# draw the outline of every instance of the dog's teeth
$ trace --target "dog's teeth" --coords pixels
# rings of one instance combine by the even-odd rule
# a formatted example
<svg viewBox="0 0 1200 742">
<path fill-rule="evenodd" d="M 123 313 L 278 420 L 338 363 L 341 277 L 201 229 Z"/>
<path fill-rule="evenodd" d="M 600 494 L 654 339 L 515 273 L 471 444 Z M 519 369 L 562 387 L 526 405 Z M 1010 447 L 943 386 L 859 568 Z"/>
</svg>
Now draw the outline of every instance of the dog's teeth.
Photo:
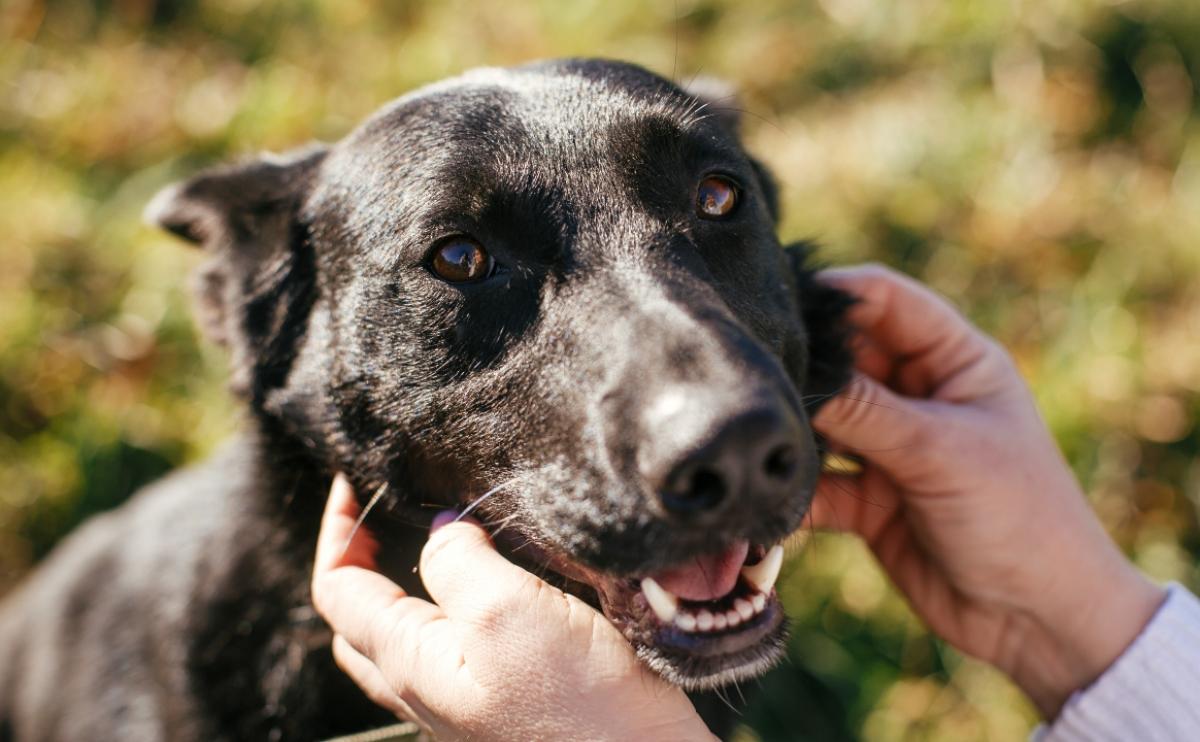
<svg viewBox="0 0 1200 742">
<path fill-rule="evenodd" d="M 678 599 L 671 593 L 663 588 L 652 578 L 646 577 L 641 582 L 642 591 L 649 605 L 661 621 L 669 624 L 674 620 L 678 612 Z"/>
<path fill-rule="evenodd" d="M 732 628 L 738 626 L 742 620 L 742 619 L 738 611 L 734 610 L 730 610 L 725 613 L 728 626 Z"/>
<path fill-rule="evenodd" d="M 752 604 L 748 601 L 742 598 L 737 598 L 734 602 L 734 608 L 742 620 L 749 620 L 755 614 L 755 610 Z"/>
<path fill-rule="evenodd" d="M 684 631 L 691 632 L 695 630 L 697 625 L 696 617 L 691 614 L 682 611 L 675 619 L 675 624 Z"/>
<path fill-rule="evenodd" d="M 752 607 L 756 613 L 762 612 L 765 608 L 766 604 L 766 595 L 760 592 L 754 594 L 751 598 Z"/>
<path fill-rule="evenodd" d="M 763 593 L 769 594 L 773 587 L 779 574 L 783 557 L 783 547 L 780 543 L 770 549 L 759 563 L 751 566 L 743 566 L 740 573 L 755 587 Z"/>
<path fill-rule="evenodd" d="M 696 617 L 697 627 L 700 631 L 709 631 L 713 629 L 715 622 L 713 614 L 707 610 L 700 610 Z"/>
<path fill-rule="evenodd" d="M 713 623 L 715 630 L 725 630 L 728 626 L 728 620 L 725 612 L 715 613 Z"/>
</svg>

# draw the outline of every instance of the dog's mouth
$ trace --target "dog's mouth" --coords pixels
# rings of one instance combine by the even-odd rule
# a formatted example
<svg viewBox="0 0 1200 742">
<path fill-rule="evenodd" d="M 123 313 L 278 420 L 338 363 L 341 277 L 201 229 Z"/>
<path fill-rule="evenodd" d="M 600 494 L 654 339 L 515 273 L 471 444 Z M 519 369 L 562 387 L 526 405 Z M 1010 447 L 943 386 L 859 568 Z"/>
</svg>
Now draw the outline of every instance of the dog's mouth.
<svg viewBox="0 0 1200 742">
<path fill-rule="evenodd" d="M 716 554 L 697 557 L 684 564 L 643 577 L 638 584 L 641 594 L 637 597 L 646 603 L 661 628 L 675 630 L 690 637 L 723 634 L 751 634 L 774 597 L 774 586 L 782 560 L 783 552 L 781 544 L 767 550 L 757 546 L 752 556 L 749 542 L 741 541 Z"/>
<path fill-rule="evenodd" d="M 785 637 L 784 615 L 774 587 L 783 561 L 783 544 L 767 546 L 740 539 L 715 552 L 699 555 L 669 567 L 636 576 L 616 576 L 594 570 L 568 559 L 543 555 L 545 565 L 555 572 L 561 587 L 599 608 L 633 645 L 644 662 L 668 680 L 689 690 L 709 689 L 762 674 L 782 656 Z"/>
</svg>

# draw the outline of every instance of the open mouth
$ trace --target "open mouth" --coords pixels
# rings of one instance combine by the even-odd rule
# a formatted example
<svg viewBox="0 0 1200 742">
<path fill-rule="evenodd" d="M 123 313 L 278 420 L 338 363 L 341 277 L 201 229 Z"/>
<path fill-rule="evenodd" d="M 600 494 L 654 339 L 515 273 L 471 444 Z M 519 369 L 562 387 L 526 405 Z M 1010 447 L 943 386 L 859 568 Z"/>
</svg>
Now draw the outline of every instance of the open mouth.
<svg viewBox="0 0 1200 742">
<path fill-rule="evenodd" d="M 563 587 L 600 608 L 634 646 L 642 660 L 668 680 L 689 690 L 704 690 L 759 675 L 781 658 L 785 639 L 784 615 L 775 590 L 784 555 L 783 545 L 762 546 L 741 539 L 713 553 L 699 555 L 669 567 L 638 576 L 613 576 L 555 558 L 549 559 L 551 568 L 569 580 Z"/>
<path fill-rule="evenodd" d="M 642 596 L 663 627 L 672 627 L 689 634 L 705 634 L 739 629 L 743 624 L 751 624 L 764 613 L 774 593 L 774 586 L 782 563 L 783 549 L 781 545 L 771 547 L 750 563 L 748 543 L 743 541 L 719 554 L 697 558 L 684 565 L 642 578 L 640 585 Z"/>
</svg>

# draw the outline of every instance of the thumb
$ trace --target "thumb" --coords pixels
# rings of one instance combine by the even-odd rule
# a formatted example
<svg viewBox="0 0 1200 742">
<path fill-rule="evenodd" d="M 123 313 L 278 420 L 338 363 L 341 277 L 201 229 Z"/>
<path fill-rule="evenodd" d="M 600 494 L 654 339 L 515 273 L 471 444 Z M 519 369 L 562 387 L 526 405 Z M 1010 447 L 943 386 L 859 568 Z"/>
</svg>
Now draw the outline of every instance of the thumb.
<svg viewBox="0 0 1200 742">
<path fill-rule="evenodd" d="M 868 376 L 857 374 L 847 389 L 823 406 L 813 421 L 814 428 L 834 443 L 859 455 L 885 470 L 893 471 L 912 460 L 914 453 L 929 431 L 933 420 L 923 405 L 919 401 L 899 395 Z"/>
<path fill-rule="evenodd" d="M 509 561 L 496 550 L 488 534 L 478 522 L 468 518 L 447 522 L 439 518 L 421 555 L 419 568 L 423 583 L 430 595 L 452 619 L 469 621 L 488 617 L 504 606 L 536 594 L 538 578 Z"/>
</svg>

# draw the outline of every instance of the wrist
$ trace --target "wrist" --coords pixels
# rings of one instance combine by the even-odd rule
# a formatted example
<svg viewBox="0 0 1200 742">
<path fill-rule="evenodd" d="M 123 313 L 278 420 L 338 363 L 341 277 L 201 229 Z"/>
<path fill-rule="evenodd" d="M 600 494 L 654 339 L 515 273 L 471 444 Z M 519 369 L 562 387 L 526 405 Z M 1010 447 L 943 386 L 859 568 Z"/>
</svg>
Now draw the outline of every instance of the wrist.
<svg viewBox="0 0 1200 742">
<path fill-rule="evenodd" d="M 1016 660 L 1007 672 L 1036 705 L 1045 718 L 1053 719 L 1071 695 L 1095 682 L 1137 638 L 1165 599 L 1166 591 L 1155 585 L 1134 568 L 1109 544 L 1109 557 L 1101 567 L 1073 577 L 1071 584 L 1018 619 L 1024 630 L 1018 632 Z"/>
</svg>

